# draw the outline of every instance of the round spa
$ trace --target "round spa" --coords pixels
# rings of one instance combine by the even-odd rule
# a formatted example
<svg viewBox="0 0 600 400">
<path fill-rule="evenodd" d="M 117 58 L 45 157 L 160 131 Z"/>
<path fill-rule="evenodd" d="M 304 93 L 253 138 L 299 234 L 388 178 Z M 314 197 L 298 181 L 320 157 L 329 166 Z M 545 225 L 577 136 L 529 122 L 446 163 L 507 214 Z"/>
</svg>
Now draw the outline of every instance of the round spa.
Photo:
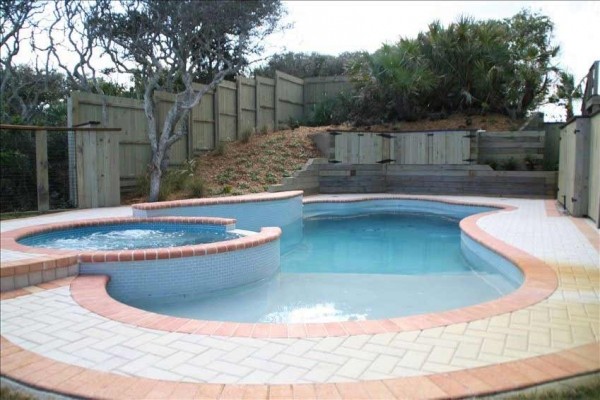
<svg viewBox="0 0 600 400">
<path fill-rule="evenodd" d="M 249 323 L 298 323 L 376 320 L 456 309 L 493 300 L 513 292 L 523 283 L 523 274 L 515 265 L 477 242 L 460 229 L 459 222 L 470 215 L 496 210 L 488 207 L 458 205 L 432 201 L 401 199 L 380 199 L 355 201 L 304 201 L 301 230 L 284 230 L 281 248 L 281 267 L 279 272 L 257 282 L 223 291 L 184 297 L 126 299 L 111 290 L 113 296 L 133 306 L 158 313 L 188 318 Z"/>
<path fill-rule="evenodd" d="M 255 232 L 235 229 L 235 220 L 224 218 L 163 217 L 159 218 L 134 218 L 104 219 L 68 224 L 55 224 L 28 231 L 16 238 L 17 245 L 51 250 L 56 253 L 78 254 L 80 275 L 110 275 L 108 290 L 114 296 L 124 301 L 131 299 L 197 295 L 245 285 L 262 280 L 272 275 L 278 270 L 280 262 L 279 238 L 281 233 L 280 228 L 262 228 L 260 232 Z"/>
</svg>

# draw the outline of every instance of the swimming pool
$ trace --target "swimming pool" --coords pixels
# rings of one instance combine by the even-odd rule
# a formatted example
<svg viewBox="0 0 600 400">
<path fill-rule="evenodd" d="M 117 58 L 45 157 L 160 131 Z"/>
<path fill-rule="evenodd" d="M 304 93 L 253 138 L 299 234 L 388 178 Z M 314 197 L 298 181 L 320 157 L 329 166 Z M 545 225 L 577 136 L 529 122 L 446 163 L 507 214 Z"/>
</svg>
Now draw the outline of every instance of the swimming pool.
<svg viewBox="0 0 600 400">
<path fill-rule="evenodd" d="M 523 281 L 520 271 L 508 261 L 472 240 L 459 229 L 459 221 L 466 216 L 490 210 L 484 207 L 463 206 L 416 200 L 375 200 L 365 202 L 305 204 L 300 231 L 293 229 L 283 233 L 281 250 L 281 268 L 272 276 L 254 283 L 221 291 L 211 291 L 182 296 L 126 298 L 109 287 L 109 292 L 116 298 L 138 308 L 169 315 L 199 319 L 242 322 L 285 323 L 347 321 L 396 317 L 453 309 L 492 300 L 514 291 Z"/>
</svg>

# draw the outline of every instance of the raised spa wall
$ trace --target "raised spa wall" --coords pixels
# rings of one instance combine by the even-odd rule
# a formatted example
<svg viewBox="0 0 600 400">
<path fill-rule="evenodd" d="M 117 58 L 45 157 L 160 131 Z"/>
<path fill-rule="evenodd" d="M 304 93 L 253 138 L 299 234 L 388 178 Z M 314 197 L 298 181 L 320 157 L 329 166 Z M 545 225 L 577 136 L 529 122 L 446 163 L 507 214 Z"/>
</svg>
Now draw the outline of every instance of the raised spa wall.
<svg viewBox="0 0 600 400">
<path fill-rule="evenodd" d="M 210 217 L 235 219 L 235 228 L 245 230 L 259 232 L 258 236 L 251 237 L 254 245 L 243 244 L 244 248 L 232 248 L 231 240 L 218 247 L 211 245 L 209 254 L 202 254 L 202 248 L 198 249 L 198 254 L 191 253 L 189 248 L 181 252 L 167 250 L 139 252 L 96 252 L 81 252 L 27 247 L 16 242 L 19 238 L 36 233 L 64 228 L 114 222 L 116 219 L 89 220 L 63 224 L 51 224 L 14 230 L 2 233 L 2 249 L 34 254 L 30 258 L 18 261 L 1 263 L 0 291 L 4 292 L 49 282 L 55 279 L 82 274 L 109 274 L 120 279 L 112 279 L 111 290 L 124 293 L 123 298 L 145 294 L 154 296 L 166 293 L 175 294 L 169 290 L 176 287 L 186 291 L 192 286 L 201 291 L 210 285 L 215 289 L 221 289 L 260 279 L 274 272 L 279 266 L 280 245 L 285 247 L 280 241 L 280 228 L 261 229 L 265 227 L 281 227 L 286 233 L 286 243 L 291 246 L 294 238 L 301 238 L 303 191 L 288 192 L 257 194 L 222 198 L 198 199 L 132 205 L 133 218 L 176 217 Z M 178 273 L 166 278 L 167 271 L 178 268 Z M 130 273 L 119 267 L 119 263 L 127 263 Z M 158 279 L 155 285 L 149 285 L 147 280 Z M 144 274 L 140 273 L 143 264 Z M 253 264 L 256 270 L 251 271 Z"/>
<path fill-rule="evenodd" d="M 264 279 L 277 271 L 279 267 L 281 229 L 277 227 L 262 227 L 259 232 L 236 230 L 235 219 L 202 217 L 159 217 L 155 218 L 110 218 L 34 226 L 3 233 L 1 248 L 29 253 L 42 259 L 20 265 L 2 265 L 2 292 L 38 284 L 62 277 L 74 275 L 110 275 L 109 291 L 123 299 L 153 296 L 179 295 L 231 288 Z M 142 224 L 187 224 L 202 225 L 209 229 L 225 230 L 240 234 L 239 238 L 219 242 L 169 248 L 107 251 L 85 251 L 63 250 L 25 246 L 18 240 L 33 235 L 51 235 L 53 231 L 79 228 L 130 223 Z"/>
</svg>

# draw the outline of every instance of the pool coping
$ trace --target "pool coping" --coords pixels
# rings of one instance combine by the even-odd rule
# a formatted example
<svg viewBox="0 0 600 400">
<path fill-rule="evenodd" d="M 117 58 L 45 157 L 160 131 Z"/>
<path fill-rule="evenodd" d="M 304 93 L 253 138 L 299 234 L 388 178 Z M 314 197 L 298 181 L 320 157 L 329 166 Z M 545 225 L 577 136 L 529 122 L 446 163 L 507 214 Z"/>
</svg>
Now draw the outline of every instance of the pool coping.
<svg viewBox="0 0 600 400">
<path fill-rule="evenodd" d="M 274 201 L 288 199 L 295 197 L 303 196 L 303 190 L 296 190 L 294 191 L 289 191 L 273 193 L 260 193 L 235 196 L 179 200 L 150 203 L 140 203 L 132 205 L 132 210 L 152 210 L 185 207 L 205 206 L 229 204 L 260 202 Z"/>
<path fill-rule="evenodd" d="M 269 338 L 298 338 L 329 337 L 400 332 L 418 329 L 425 329 L 472 321 L 517 310 L 542 301 L 553 293 L 558 284 L 557 276 L 553 269 L 542 261 L 495 238 L 478 227 L 477 220 L 496 213 L 514 211 L 517 207 L 494 204 L 478 204 L 461 202 L 434 200 L 417 196 L 409 197 L 382 196 L 350 199 L 339 199 L 324 201 L 310 200 L 305 203 L 330 202 L 352 202 L 387 199 L 422 200 L 457 205 L 494 207 L 496 210 L 471 215 L 461 220 L 460 227 L 463 232 L 478 243 L 506 258 L 521 270 L 524 276 L 524 282 L 517 290 L 499 298 L 490 301 L 452 310 L 377 320 L 351 321 L 316 323 L 297 323 L 283 324 L 227 322 L 184 318 L 158 314 L 132 307 L 120 302 L 109 295 L 106 288 L 109 281 L 108 276 L 79 276 L 71 283 L 71 292 L 74 299 L 79 305 L 101 316 L 134 326 L 171 332 L 234 337 Z"/>
</svg>

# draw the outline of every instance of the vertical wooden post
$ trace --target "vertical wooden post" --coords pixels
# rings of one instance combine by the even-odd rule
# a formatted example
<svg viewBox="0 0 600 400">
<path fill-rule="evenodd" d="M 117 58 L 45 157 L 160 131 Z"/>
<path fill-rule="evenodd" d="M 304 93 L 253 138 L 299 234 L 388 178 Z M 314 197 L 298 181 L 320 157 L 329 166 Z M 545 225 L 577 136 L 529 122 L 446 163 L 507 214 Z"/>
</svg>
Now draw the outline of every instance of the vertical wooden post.
<svg viewBox="0 0 600 400">
<path fill-rule="evenodd" d="M 187 121 L 182 122 L 187 124 L 187 138 L 186 145 L 187 159 L 191 159 L 194 157 L 193 138 L 193 130 L 192 117 L 194 110 L 192 109 L 188 115 Z M 194 108 L 198 107 L 198 105 L 197 104 Z"/>
<path fill-rule="evenodd" d="M 236 78 L 236 134 L 236 139 L 240 139 L 242 135 L 243 124 L 242 123 L 242 87 L 241 76 L 238 75 Z"/>
<path fill-rule="evenodd" d="M 277 131 L 279 127 L 280 108 L 279 103 L 279 86 L 280 88 L 279 82 L 280 78 L 279 71 L 275 71 L 275 75 L 274 100 L 274 131 Z"/>
<path fill-rule="evenodd" d="M 219 95 L 219 85 L 217 85 L 214 91 L 213 100 L 214 123 L 214 128 L 215 134 L 214 145 L 216 149 L 220 141 L 220 118 Z"/>
<path fill-rule="evenodd" d="M 260 117 L 260 109 L 261 111 L 260 102 L 260 93 L 259 95 L 260 87 L 260 77 L 256 75 L 255 80 L 255 128 L 257 132 L 259 131 L 260 127 L 259 125 L 261 120 Z"/>
<path fill-rule="evenodd" d="M 47 138 L 47 131 L 45 130 L 35 132 L 36 152 L 36 165 L 37 187 L 37 199 L 38 211 L 45 211 L 49 210 L 49 192 L 48 169 Z"/>
<path fill-rule="evenodd" d="M 97 171 L 94 171 L 97 177 L 98 207 L 116 206 L 120 205 L 120 183 L 119 148 L 119 139 L 117 132 L 96 132 L 96 149 Z"/>
<path fill-rule="evenodd" d="M 98 199 L 97 152 L 97 136 L 96 131 L 81 131 L 76 134 L 77 160 L 77 176 L 78 198 L 78 208 L 93 208 L 98 207 Z"/>
</svg>

